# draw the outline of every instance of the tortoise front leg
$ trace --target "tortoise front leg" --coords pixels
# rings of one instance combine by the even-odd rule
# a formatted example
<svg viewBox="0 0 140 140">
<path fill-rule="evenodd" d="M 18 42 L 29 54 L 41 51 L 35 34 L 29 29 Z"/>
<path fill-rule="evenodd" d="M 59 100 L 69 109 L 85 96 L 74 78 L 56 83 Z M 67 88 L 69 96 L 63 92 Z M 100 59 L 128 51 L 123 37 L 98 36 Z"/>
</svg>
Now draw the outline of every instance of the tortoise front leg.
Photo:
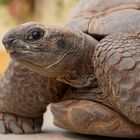
<svg viewBox="0 0 140 140">
<path fill-rule="evenodd" d="M 79 133 L 84 134 L 100 135 L 105 136 L 125 137 L 139 137 L 140 135 L 140 125 L 137 125 L 131 122 L 113 110 L 101 104 L 92 101 L 84 100 L 68 100 L 62 102 L 56 103 L 52 105 L 51 109 L 54 116 L 54 124 L 62 128 L 70 130 L 70 131 Z"/>
<path fill-rule="evenodd" d="M 62 93 L 64 93 L 60 91 L 63 89 L 63 84 L 55 80 L 44 77 L 36 73 L 30 71 L 18 63 L 14 61 L 12 61 L 9 66 L 5 73 L 0 80 L 0 129 L 0 133 L 12 132 L 13 133 L 35 133 L 41 131 L 41 128 L 43 120 L 43 114 L 46 110 L 46 106 L 51 102 L 54 102 L 60 99 Z"/>
<path fill-rule="evenodd" d="M 10 114 L 4 113 L 0 113 L 0 133 L 4 133 L 2 134 L 9 133 L 20 134 L 27 133 L 25 134 L 32 133 L 38 133 L 42 130 L 41 129 L 43 122 L 43 115 L 42 115 L 39 117 L 32 118 L 26 117 Z"/>
</svg>

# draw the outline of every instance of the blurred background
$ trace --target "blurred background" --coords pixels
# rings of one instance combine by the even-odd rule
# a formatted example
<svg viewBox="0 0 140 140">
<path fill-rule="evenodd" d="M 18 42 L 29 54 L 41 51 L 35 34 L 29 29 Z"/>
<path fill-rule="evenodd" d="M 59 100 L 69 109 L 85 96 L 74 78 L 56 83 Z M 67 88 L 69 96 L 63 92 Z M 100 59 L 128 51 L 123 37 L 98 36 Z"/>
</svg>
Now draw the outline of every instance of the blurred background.
<svg viewBox="0 0 140 140">
<path fill-rule="evenodd" d="M 28 21 L 35 21 L 43 24 L 54 25 L 60 25 L 60 26 L 64 24 L 70 16 L 72 10 L 76 4 L 77 4 L 78 0 L 0 0 L 0 75 L 3 73 L 7 66 L 8 65 L 9 57 L 5 51 L 3 46 L 1 42 L 3 35 L 9 30 L 13 27 Z"/>
</svg>

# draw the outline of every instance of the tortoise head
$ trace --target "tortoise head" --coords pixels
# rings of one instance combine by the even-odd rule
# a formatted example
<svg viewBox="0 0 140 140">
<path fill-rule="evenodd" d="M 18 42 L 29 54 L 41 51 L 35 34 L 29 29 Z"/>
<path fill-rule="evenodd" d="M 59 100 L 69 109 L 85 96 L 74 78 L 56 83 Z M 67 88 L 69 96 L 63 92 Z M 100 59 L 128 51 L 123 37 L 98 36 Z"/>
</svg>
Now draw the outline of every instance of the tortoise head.
<svg viewBox="0 0 140 140">
<path fill-rule="evenodd" d="M 46 26 L 36 23 L 30 22 L 32 23 L 26 23 L 14 28 L 7 33 L 6 34 L 3 39 L 3 43 L 7 51 L 10 55 L 12 59 L 14 59 L 22 64 L 32 70 L 50 77 L 55 76 L 62 75 L 59 73 L 63 73 L 65 71 L 72 69 L 79 58 L 78 51 L 78 46 L 76 49 L 76 45 L 72 45 L 73 43 L 78 44 L 80 40 L 75 35 L 71 30 L 58 27 L 52 27 Z"/>
</svg>

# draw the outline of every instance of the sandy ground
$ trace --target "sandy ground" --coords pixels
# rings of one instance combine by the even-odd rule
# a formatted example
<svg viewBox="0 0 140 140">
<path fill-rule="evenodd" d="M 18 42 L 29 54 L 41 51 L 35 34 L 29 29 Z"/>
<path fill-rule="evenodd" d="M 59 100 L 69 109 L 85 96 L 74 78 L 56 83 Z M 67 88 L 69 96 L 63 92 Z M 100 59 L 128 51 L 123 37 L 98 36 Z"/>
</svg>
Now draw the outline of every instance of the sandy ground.
<svg viewBox="0 0 140 140">
<path fill-rule="evenodd" d="M 53 118 L 51 112 L 50 114 L 50 110 L 49 109 L 47 113 L 46 113 L 44 117 L 45 119 L 44 124 L 42 129 L 42 133 L 38 134 L 24 135 L 20 135 L 8 134 L 4 135 L 0 134 L 0 140 L 103 140 L 101 139 L 109 140 L 113 140 L 111 139 L 115 140 L 115 138 L 100 137 L 96 136 L 79 135 L 79 134 L 72 133 L 62 129 L 60 129 L 54 126 L 52 122 Z M 117 137 L 116 139 L 118 140 Z"/>
</svg>

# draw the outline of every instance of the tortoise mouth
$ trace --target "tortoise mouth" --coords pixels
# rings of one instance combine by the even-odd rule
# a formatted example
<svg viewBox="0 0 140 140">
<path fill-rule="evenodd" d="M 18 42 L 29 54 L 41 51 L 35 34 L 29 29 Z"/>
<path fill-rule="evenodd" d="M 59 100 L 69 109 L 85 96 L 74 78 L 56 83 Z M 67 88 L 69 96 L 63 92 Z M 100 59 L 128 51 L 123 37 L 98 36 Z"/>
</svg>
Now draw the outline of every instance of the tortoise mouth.
<svg viewBox="0 0 140 140">
<path fill-rule="evenodd" d="M 34 53 L 36 52 L 29 50 L 11 50 L 11 52 L 9 52 L 9 54 L 11 58 L 16 60 L 20 62 L 24 65 L 28 65 L 27 64 L 31 66 L 33 66 L 37 68 L 45 68 L 46 64 L 45 66 L 40 65 L 41 63 L 36 60 L 33 59 L 35 58 Z M 41 53 L 38 51 L 38 52 L 36 51 L 37 53 Z"/>
<path fill-rule="evenodd" d="M 12 58 L 18 58 L 26 56 L 31 54 L 32 52 L 28 50 L 12 50 L 8 51 L 8 52 Z"/>
<path fill-rule="evenodd" d="M 4 44 L 4 45 L 6 49 L 7 53 L 9 53 L 10 57 L 13 58 L 18 58 L 23 57 L 32 56 L 32 54 L 37 53 L 41 53 L 42 51 L 38 48 L 34 48 L 30 46 L 29 46 L 26 44 L 18 42 L 14 43 L 8 44 Z"/>
</svg>

